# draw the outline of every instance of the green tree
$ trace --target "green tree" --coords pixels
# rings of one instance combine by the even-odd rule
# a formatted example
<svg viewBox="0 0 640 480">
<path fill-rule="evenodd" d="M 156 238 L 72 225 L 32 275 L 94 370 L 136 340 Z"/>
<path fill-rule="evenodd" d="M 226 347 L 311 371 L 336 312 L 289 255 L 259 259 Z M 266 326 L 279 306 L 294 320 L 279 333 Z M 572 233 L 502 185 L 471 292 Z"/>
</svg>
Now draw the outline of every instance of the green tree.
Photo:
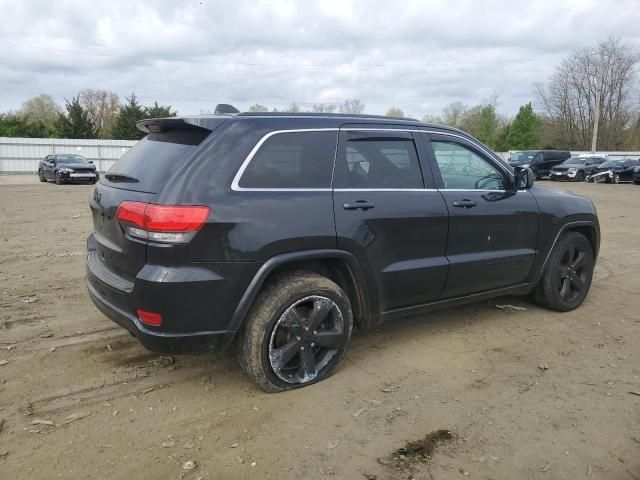
<svg viewBox="0 0 640 480">
<path fill-rule="evenodd" d="M 158 105 L 157 101 L 150 107 L 146 107 L 144 111 L 146 118 L 160 118 L 175 117 L 177 114 L 177 112 L 171 110 L 171 106 L 164 106 Z"/>
<path fill-rule="evenodd" d="M 300 108 L 297 103 L 293 102 L 283 111 L 291 113 L 298 113 L 300 112 Z"/>
<path fill-rule="evenodd" d="M 249 112 L 267 112 L 269 111 L 267 107 L 263 105 L 257 103 L 252 105 L 249 108 Z"/>
<path fill-rule="evenodd" d="M 396 107 L 392 107 L 390 108 L 389 108 L 385 115 L 389 117 L 402 118 L 404 118 L 404 113 L 400 108 Z"/>
<path fill-rule="evenodd" d="M 340 113 L 351 114 L 362 114 L 365 110 L 366 106 L 358 99 L 348 99 L 343 102 L 339 107 Z"/>
<path fill-rule="evenodd" d="M 537 148 L 540 135 L 540 120 L 533 110 L 531 102 L 525 105 L 520 107 L 519 111 L 514 120 L 509 131 L 507 138 L 508 145 L 510 150 L 524 150 Z"/>
<path fill-rule="evenodd" d="M 70 101 L 66 99 L 66 115 L 60 112 L 57 124 L 60 135 L 64 138 L 85 139 L 96 138 L 96 130 L 94 125 L 90 118 L 88 113 L 82 106 L 78 97 L 73 97 Z"/>
<path fill-rule="evenodd" d="M 142 138 L 145 134 L 136 128 L 136 123 L 146 117 L 145 110 L 137 100 L 134 92 L 127 98 L 127 103 L 121 105 L 112 132 L 113 139 L 118 139 L 137 140 Z"/>
<path fill-rule="evenodd" d="M 21 117 L 21 116 L 13 112 L 8 112 L 0 114 L 0 137 L 31 137 L 30 126 L 25 123 Z"/>
</svg>

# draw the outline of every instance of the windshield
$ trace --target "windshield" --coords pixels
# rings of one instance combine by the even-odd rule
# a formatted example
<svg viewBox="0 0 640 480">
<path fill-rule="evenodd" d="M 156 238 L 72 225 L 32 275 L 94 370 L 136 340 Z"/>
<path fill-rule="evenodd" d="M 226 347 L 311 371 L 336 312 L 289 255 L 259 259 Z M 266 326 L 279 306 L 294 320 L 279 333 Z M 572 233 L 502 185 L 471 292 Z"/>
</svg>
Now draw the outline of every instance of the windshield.
<svg viewBox="0 0 640 480">
<path fill-rule="evenodd" d="M 69 154 L 67 155 L 57 155 L 56 158 L 57 163 L 64 164 L 87 164 L 89 163 L 87 159 L 80 155 Z"/>
<path fill-rule="evenodd" d="M 623 167 L 624 165 L 624 161 L 622 160 L 611 160 L 603 163 L 598 167 L 601 168 L 616 168 Z"/>
<path fill-rule="evenodd" d="M 566 165 L 571 165 L 569 164 L 578 165 L 582 165 L 586 164 L 587 159 L 586 158 L 572 157 L 570 158 L 563 163 Z"/>
<path fill-rule="evenodd" d="M 510 158 L 510 162 L 513 163 L 528 163 L 532 162 L 537 152 L 526 151 L 522 152 L 513 153 Z"/>
</svg>

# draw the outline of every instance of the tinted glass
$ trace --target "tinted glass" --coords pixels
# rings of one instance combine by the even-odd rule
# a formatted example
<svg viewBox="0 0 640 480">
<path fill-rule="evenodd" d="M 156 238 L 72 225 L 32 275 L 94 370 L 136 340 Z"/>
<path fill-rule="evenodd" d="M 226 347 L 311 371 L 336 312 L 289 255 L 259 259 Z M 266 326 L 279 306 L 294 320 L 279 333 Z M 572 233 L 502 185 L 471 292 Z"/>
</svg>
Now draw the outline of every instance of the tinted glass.
<svg viewBox="0 0 640 480">
<path fill-rule="evenodd" d="M 503 174 L 497 168 L 465 146 L 454 142 L 432 141 L 431 143 L 444 184 L 444 189 L 476 189 L 501 190 L 505 189 Z"/>
<path fill-rule="evenodd" d="M 583 165 L 587 163 L 587 158 L 573 157 L 565 161 L 564 164 L 569 165 Z"/>
<path fill-rule="evenodd" d="M 167 182 L 171 172 L 188 161 L 200 144 L 211 132 L 205 129 L 195 128 L 181 129 L 149 134 L 123 155 L 107 172 L 101 182 L 126 189 L 154 193 L 158 193 Z M 116 176 L 112 181 L 107 177 L 113 175 L 121 175 L 128 181 L 120 181 Z"/>
<path fill-rule="evenodd" d="M 59 155 L 55 156 L 57 163 L 64 164 L 88 164 L 87 159 L 80 155 L 70 154 L 66 155 Z"/>
<path fill-rule="evenodd" d="M 239 182 L 240 188 L 330 188 L 332 175 L 337 137 L 337 132 L 324 131 L 322 132 L 297 132 L 276 134 L 266 140 L 252 159 L 243 174 Z"/>
<path fill-rule="evenodd" d="M 415 189 L 424 187 L 416 150 L 413 140 L 405 139 L 381 140 L 364 140 L 349 140 L 346 144 L 345 154 L 346 158 L 347 182 L 351 188 L 372 188 Z"/>
</svg>

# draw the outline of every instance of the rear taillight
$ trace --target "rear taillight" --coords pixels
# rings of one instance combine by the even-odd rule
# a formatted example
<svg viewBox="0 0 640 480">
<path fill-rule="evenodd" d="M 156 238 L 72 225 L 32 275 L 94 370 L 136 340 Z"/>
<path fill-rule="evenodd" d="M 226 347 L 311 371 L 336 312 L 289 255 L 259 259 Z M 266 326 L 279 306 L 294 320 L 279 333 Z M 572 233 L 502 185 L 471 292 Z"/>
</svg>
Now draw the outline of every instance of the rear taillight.
<svg viewBox="0 0 640 480">
<path fill-rule="evenodd" d="M 153 241 L 169 243 L 184 243 L 190 241 L 193 237 L 203 226 L 210 214 L 210 208 L 205 206 L 161 205 L 127 201 L 120 204 L 116 213 L 116 217 L 123 226 L 128 234 L 134 237 Z"/>
</svg>

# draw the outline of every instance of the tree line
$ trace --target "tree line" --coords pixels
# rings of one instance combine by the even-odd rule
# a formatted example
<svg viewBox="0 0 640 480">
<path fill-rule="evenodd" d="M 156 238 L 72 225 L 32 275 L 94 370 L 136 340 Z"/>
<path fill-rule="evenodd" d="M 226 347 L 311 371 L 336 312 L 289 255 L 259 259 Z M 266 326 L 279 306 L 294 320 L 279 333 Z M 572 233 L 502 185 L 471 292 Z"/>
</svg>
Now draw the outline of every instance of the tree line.
<svg viewBox="0 0 640 480">
<path fill-rule="evenodd" d="M 170 117 L 176 116 L 177 112 L 170 106 L 160 105 L 156 102 L 147 106 L 141 104 L 134 93 L 126 97 L 126 101 L 122 104 L 115 93 L 102 90 L 86 89 L 66 101 L 64 108 L 60 107 L 49 94 L 41 94 L 24 102 L 21 109 L 15 112 L 0 113 L 0 136 L 11 137 L 43 138 L 104 139 L 118 139 L 137 140 L 146 135 L 135 127 L 137 121 L 147 118 Z"/>
<path fill-rule="evenodd" d="M 448 104 L 439 115 L 425 114 L 422 121 L 450 126 L 466 131 L 496 151 L 546 149 L 590 150 L 595 130 L 598 150 L 640 150 L 640 96 L 638 92 L 637 66 L 640 60 L 640 53 L 635 45 L 623 44 L 617 39 L 609 38 L 595 46 L 577 50 L 557 65 L 547 83 L 536 83 L 532 101 L 520 106 L 518 113 L 512 118 L 498 113 L 498 94 L 470 107 L 458 101 Z M 122 104 L 115 93 L 102 90 L 84 90 L 66 102 L 63 109 L 49 95 L 43 94 L 26 101 L 19 111 L 0 114 L 0 136 L 126 139 L 140 139 L 144 134 L 135 128 L 136 121 L 146 118 L 176 116 L 171 106 L 162 106 L 155 102 L 149 106 L 142 106 L 133 92 Z M 290 104 L 280 111 L 289 112 L 339 113 L 364 114 L 367 108 L 361 100 L 353 98 L 340 103 Z M 268 112 L 279 110 L 257 103 L 249 107 L 250 112 Z M 390 107 L 386 113 L 388 117 L 405 118 L 404 112 L 399 107 Z"/>
</svg>

